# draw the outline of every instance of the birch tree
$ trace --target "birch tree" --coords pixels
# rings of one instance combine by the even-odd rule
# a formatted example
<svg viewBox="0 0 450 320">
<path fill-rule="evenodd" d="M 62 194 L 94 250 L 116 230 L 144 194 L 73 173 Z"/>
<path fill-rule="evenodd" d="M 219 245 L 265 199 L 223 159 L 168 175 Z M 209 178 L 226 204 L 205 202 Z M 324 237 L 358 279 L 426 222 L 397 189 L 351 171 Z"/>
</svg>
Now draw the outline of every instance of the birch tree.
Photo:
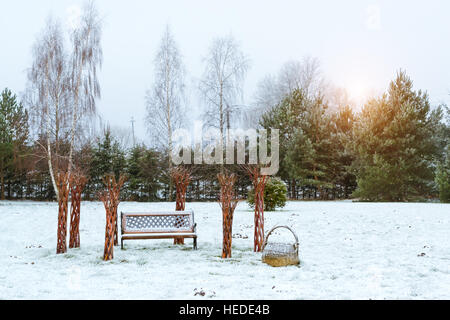
<svg viewBox="0 0 450 320">
<path fill-rule="evenodd" d="M 25 97 L 25 101 L 30 107 L 32 122 L 38 130 L 37 134 L 45 138 L 46 145 L 40 144 L 44 152 L 48 164 L 48 168 L 56 198 L 59 200 L 59 193 L 55 178 L 56 173 L 61 165 L 60 142 L 66 131 L 65 129 L 68 117 L 68 102 L 70 97 L 69 93 L 68 70 L 66 54 L 63 46 L 64 41 L 60 23 L 50 17 L 45 27 L 41 34 L 36 41 L 33 50 L 33 62 L 31 67 L 28 72 L 28 83 Z"/>
<path fill-rule="evenodd" d="M 79 22 L 72 31 L 71 36 L 72 52 L 70 62 L 70 88 L 72 95 L 72 108 L 71 112 L 72 120 L 70 132 L 70 146 L 68 162 L 68 172 L 71 172 L 73 165 L 73 154 L 75 146 L 75 140 L 79 131 L 79 127 L 82 117 L 91 115 L 96 113 L 96 101 L 100 96 L 100 87 L 98 79 L 98 69 L 101 68 L 103 57 L 101 42 L 102 23 L 97 10 L 93 2 L 89 1 L 85 5 Z"/>
<path fill-rule="evenodd" d="M 185 82 L 184 84 L 185 72 L 182 57 L 169 27 L 167 25 L 161 39 L 160 45 L 154 60 L 155 74 L 152 88 L 148 90 L 146 95 L 147 121 L 148 131 L 152 138 L 156 147 L 165 150 L 168 156 L 169 180 L 169 201 L 171 201 L 172 195 L 173 185 L 170 178 L 170 174 L 173 165 L 172 160 L 173 143 L 172 138 L 173 131 L 181 126 L 183 122 L 183 106 Z"/>
<path fill-rule="evenodd" d="M 238 42 L 231 35 L 225 37 L 217 38 L 211 44 L 208 54 L 204 60 L 205 66 L 204 73 L 199 86 L 200 91 L 208 106 L 208 108 L 205 113 L 205 117 L 208 123 L 220 129 L 220 143 L 224 145 L 224 138 L 225 124 L 227 120 L 236 110 L 235 104 L 238 99 L 243 97 L 243 85 L 249 66 L 249 60 L 242 51 Z"/>
</svg>

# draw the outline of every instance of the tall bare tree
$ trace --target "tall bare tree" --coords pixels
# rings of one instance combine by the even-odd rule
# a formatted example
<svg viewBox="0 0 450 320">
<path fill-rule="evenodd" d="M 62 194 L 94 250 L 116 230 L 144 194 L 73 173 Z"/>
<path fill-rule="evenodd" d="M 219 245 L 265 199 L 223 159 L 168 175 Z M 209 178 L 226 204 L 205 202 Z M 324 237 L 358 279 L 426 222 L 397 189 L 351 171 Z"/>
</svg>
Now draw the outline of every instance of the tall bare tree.
<svg viewBox="0 0 450 320">
<path fill-rule="evenodd" d="M 296 89 L 302 89 L 302 90 L 306 96 L 311 98 L 316 96 L 323 91 L 325 84 L 323 76 L 320 68 L 320 64 L 318 59 L 307 56 L 300 61 L 289 61 L 283 65 L 278 76 L 278 80 L 279 90 L 284 93 L 289 93 Z"/>
<path fill-rule="evenodd" d="M 32 118 L 32 122 L 37 129 L 40 136 L 45 137 L 46 145 L 41 145 L 48 163 L 48 167 L 52 183 L 57 198 L 59 201 L 59 192 L 55 178 L 56 172 L 59 168 L 61 158 L 59 145 L 62 137 L 66 132 L 66 125 L 69 114 L 68 109 L 68 102 L 70 98 L 67 58 L 63 45 L 64 41 L 60 23 L 50 17 L 44 29 L 36 41 L 33 50 L 33 62 L 31 67 L 28 72 L 28 82 L 25 97 L 25 102 L 29 105 Z"/>
<path fill-rule="evenodd" d="M 152 136 L 155 146 L 167 151 L 168 156 L 169 202 L 172 198 L 173 185 L 170 178 L 170 173 L 173 167 L 172 160 L 173 143 L 172 138 L 173 130 L 179 128 L 183 122 L 183 111 L 184 91 L 185 85 L 184 81 L 185 77 L 185 71 L 180 52 L 169 27 L 167 24 L 161 40 L 159 49 L 154 59 L 155 72 L 153 86 L 146 94 L 147 118 L 148 132 Z"/>
<path fill-rule="evenodd" d="M 301 89 L 308 98 L 313 98 L 320 94 L 324 94 L 328 89 L 320 69 L 320 63 L 316 58 L 306 57 L 299 61 L 293 60 L 285 63 L 281 68 L 276 76 L 268 75 L 261 80 L 258 84 L 254 99 L 254 107 L 247 111 L 247 122 L 253 125 L 257 125 L 261 115 L 281 102 L 283 98 L 296 89 Z"/>
<path fill-rule="evenodd" d="M 239 44 L 232 35 L 224 37 L 217 38 L 213 41 L 209 49 L 208 55 L 205 59 L 205 70 L 199 86 L 200 91 L 208 106 L 205 116 L 208 123 L 220 129 L 220 141 L 223 145 L 224 139 L 225 123 L 236 109 L 236 100 L 243 97 L 243 85 L 249 66 L 249 60 L 242 51 Z"/>
<path fill-rule="evenodd" d="M 70 62 L 70 87 L 72 95 L 72 108 L 71 112 L 72 120 L 70 132 L 70 146 L 68 162 L 68 172 L 71 172 L 73 165 L 73 154 L 75 146 L 75 140 L 79 131 L 80 121 L 83 116 L 91 115 L 96 113 L 96 99 L 100 97 L 100 87 L 98 79 L 98 69 L 101 68 L 103 57 L 101 42 L 102 23 L 93 1 L 89 1 L 84 6 L 80 19 L 79 24 L 73 28 L 71 35 L 72 50 Z"/>
</svg>

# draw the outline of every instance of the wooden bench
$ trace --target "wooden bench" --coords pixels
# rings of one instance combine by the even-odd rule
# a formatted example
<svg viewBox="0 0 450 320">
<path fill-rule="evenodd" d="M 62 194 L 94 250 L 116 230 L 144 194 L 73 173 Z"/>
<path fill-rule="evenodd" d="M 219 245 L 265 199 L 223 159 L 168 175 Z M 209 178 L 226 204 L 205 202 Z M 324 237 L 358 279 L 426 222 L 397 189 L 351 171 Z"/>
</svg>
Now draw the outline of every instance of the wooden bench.
<svg viewBox="0 0 450 320">
<path fill-rule="evenodd" d="M 194 221 L 194 211 L 189 211 L 160 212 L 154 213 L 121 213 L 121 246 L 122 250 L 124 240 L 157 239 L 192 238 L 193 240 L 193 246 L 194 250 L 197 250 L 197 243 L 196 224 Z"/>
</svg>

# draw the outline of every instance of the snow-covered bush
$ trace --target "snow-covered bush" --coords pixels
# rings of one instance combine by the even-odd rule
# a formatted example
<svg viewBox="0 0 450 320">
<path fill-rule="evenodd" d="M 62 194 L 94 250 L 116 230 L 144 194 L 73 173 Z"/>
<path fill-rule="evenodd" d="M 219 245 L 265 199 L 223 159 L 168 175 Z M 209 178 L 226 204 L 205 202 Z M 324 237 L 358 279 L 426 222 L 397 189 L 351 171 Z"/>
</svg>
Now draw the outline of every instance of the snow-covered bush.
<svg viewBox="0 0 450 320">
<path fill-rule="evenodd" d="M 285 183 L 281 179 L 277 178 L 270 178 L 267 182 L 264 193 L 264 211 L 273 211 L 277 208 L 281 208 L 285 206 L 287 199 L 287 189 Z M 252 188 L 249 192 L 247 201 L 251 207 L 254 207 L 254 189 Z"/>
</svg>

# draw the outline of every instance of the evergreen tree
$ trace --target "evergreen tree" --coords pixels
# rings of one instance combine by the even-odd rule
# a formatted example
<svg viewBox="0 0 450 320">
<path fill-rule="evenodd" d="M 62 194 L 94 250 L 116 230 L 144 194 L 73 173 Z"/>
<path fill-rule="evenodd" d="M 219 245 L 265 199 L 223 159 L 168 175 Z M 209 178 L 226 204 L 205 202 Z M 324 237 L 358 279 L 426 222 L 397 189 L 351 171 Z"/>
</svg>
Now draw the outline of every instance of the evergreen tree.
<svg viewBox="0 0 450 320">
<path fill-rule="evenodd" d="M 161 187 L 160 183 L 161 173 L 162 168 L 166 165 L 161 161 L 161 154 L 156 151 L 152 149 L 143 149 L 140 156 L 138 160 L 139 175 L 142 179 L 142 192 L 146 198 L 142 200 L 150 201 L 154 201 L 159 199 L 158 193 Z"/>
<path fill-rule="evenodd" d="M 142 194 L 143 180 L 141 176 L 141 172 L 139 164 L 140 159 L 142 155 L 142 147 L 138 146 L 132 148 L 128 156 L 127 160 L 127 164 L 126 173 L 129 178 L 127 182 L 128 183 L 127 188 L 127 199 L 134 201 L 138 201 L 142 198 Z"/>
<path fill-rule="evenodd" d="M 290 148 L 293 144 L 293 140 L 299 137 L 299 133 L 298 131 L 301 126 L 301 122 L 305 120 L 308 107 L 308 100 L 301 90 L 297 89 L 285 98 L 277 105 L 267 112 L 263 114 L 260 124 L 265 130 L 277 129 L 279 130 L 280 138 L 279 144 L 280 168 L 278 174 L 284 181 L 288 181 L 291 197 L 294 198 L 296 193 L 295 187 L 296 182 L 291 173 L 291 168 L 287 155 Z"/>
<path fill-rule="evenodd" d="M 358 187 L 353 195 L 363 200 L 378 201 L 407 201 L 426 194 L 430 192 L 434 176 L 433 162 L 440 151 L 435 137 L 442 115 L 440 108 L 432 112 L 427 94 L 420 91 L 414 91 L 412 81 L 402 70 L 390 85 L 387 93 L 380 98 L 371 100 L 363 109 L 355 126 L 353 146 L 356 158 L 353 167 L 357 177 Z"/>
<path fill-rule="evenodd" d="M 327 194 L 327 189 L 332 189 L 333 185 L 330 181 L 333 164 L 333 160 L 331 134 L 331 118 L 326 112 L 327 107 L 320 98 L 313 100 L 306 101 L 307 108 L 302 121 L 299 121 L 300 126 L 294 129 L 295 134 L 293 139 L 288 145 L 289 149 L 286 156 L 290 174 L 298 180 L 302 186 L 309 186 L 317 189 L 321 198 L 324 200 Z"/>
<path fill-rule="evenodd" d="M 351 144 L 353 140 L 352 132 L 355 120 L 355 115 L 350 106 L 342 106 L 332 116 L 331 132 L 332 148 L 333 167 L 331 176 L 331 180 L 334 186 L 333 193 L 333 198 L 349 198 L 356 187 L 356 177 L 351 171 L 351 165 L 354 159 L 354 157 L 351 151 Z"/>
<path fill-rule="evenodd" d="M 128 156 L 126 172 L 128 177 L 129 176 L 127 190 L 128 194 L 127 196 L 128 200 L 137 201 L 153 201 L 158 199 L 158 193 L 160 173 L 161 168 L 163 165 L 158 157 L 158 153 L 153 150 L 149 150 L 143 145 L 141 146 L 136 146 L 132 148 Z"/>
<path fill-rule="evenodd" d="M 435 180 L 439 190 L 439 198 L 442 203 L 450 203 L 450 150 L 447 151 L 447 156 L 444 163 L 439 163 L 437 167 Z"/>
<path fill-rule="evenodd" d="M 275 128 L 280 130 L 280 169 L 279 174 L 282 179 L 288 182 L 291 198 L 297 198 L 299 189 L 303 189 L 301 194 L 312 193 L 316 199 L 317 193 L 324 199 L 328 196 L 328 192 L 334 188 L 333 182 L 337 179 L 336 169 L 338 165 L 334 150 L 336 142 L 332 138 L 332 118 L 327 110 L 327 106 L 321 97 L 308 98 L 301 90 L 295 90 L 277 106 L 263 115 L 261 125 L 266 129 Z"/>
<path fill-rule="evenodd" d="M 11 188 L 12 184 L 17 185 L 17 177 L 23 174 L 22 165 L 27 148 L 26 144 L 29 132 L 28 125 L 28 113 L 18 101 L 16 96 L 9 89 L 5 89 L 1 94 L 0 105 L 0 198 L 5 200 L 5 183 L 8 183 L 8 197 L 12 197 L 12 192 Z M 17 193 L 22 194 L 23 189 L 18 189 Z"/>
<path fill-rule="evenodd" d="M 111 171 L 115 176 L 117 180 L 118 180 L 121 174 L 125 172 L 127 164 L 126 155 L 126 153 L 121 146 L 118 141 L 114 140 L 113 143 L 112 147 L 111 162 Z"/>
<path fill-rule="evenodd" d="M 92 159 L 89 170 L 90 181 L 86 187 L 86 193 L 95 198 L 98 191 L 102 190 L 103 186 L 102 178 L 107 174 L 114 174 L 117 178 L 125 171 L 126 163 L 125 153 L 118 142 L 114 140 L 109 129 L 106 129 L 102 138 L 102 139 L 97 142 L 97 146 L 93 149 Z"/>
<path fill-rule="evenodd" d="M 446 107 L 446 123 L 442 123 L 441 129 L 439 133 L 439 139 L 441 142 L 443 152 L 442 157 L 438 162 L 436 172 L 435 180 L 438 189 L 440 201 L 443 203 L 450 203 L 450 108 Z"/>
</svg>

